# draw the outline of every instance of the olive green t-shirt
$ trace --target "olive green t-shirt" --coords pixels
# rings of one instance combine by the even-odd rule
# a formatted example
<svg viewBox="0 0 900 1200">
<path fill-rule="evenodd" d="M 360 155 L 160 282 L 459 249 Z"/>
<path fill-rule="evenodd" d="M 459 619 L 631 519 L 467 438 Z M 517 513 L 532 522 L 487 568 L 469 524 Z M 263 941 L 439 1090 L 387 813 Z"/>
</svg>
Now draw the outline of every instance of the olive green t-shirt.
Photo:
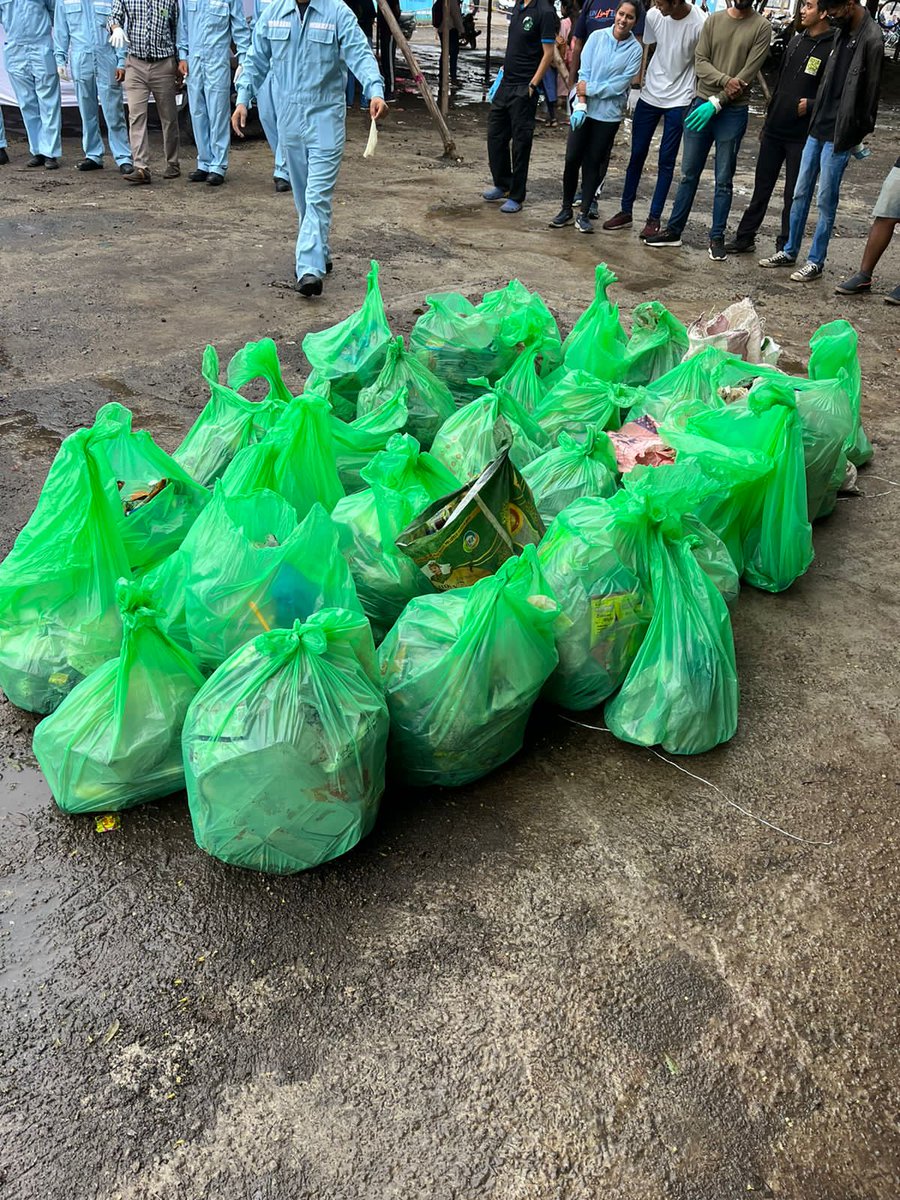
<svg viewBox="0 0 900 1200">
<path fill-rule="evenodd" d="M 695 66 L 697 77 L 697 94 L 705 100 L 715 97 L 734 107 L 749 105 L 749 83 L 755 79 L 768 53 L 771 39 L 771 25 L 765 17 L 754 11 L 741 20 L 730 17 L 726 9 L 711 15 L 704 24 L 695 52 Z M 748 87 L 736 100 L 728 100 L 724 91 L 725 82 L 734 77 L 742 79 Z"/>
</svg>

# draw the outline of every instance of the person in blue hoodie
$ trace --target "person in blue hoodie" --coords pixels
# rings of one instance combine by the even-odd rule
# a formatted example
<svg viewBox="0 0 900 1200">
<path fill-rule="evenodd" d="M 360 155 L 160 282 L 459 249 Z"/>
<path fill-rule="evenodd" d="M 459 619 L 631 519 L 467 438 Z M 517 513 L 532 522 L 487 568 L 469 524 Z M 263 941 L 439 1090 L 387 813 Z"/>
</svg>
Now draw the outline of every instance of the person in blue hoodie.
<svg viewBox="0 0 900 1200">
<path fill-rule="evenodd" d="M 241 0 L 180 0 L 178 58 L 188 62 L 187 83 L 192 125 L 197 151 L 197 167 L 188 176 L 189 182 L 218 186 L 224 183 L 230 143 L 231 43 L 236 47 L 240 73 L 250 46 L 250 32 Z"/>
<path fill-rule="evenodd" d="M 254 28 L 251 48 L 238 81 L 237 102 L 231 121 L 236 134 L 243 138 L 248 108 L 270 71 L 278 101 L 278 136 L 285 155 L 299 223 L 295 257 L 296 291 L 308 298 L 322 294 L 324 276 L 331 268 L 329 244 L 333 194 L 344 150 L 348 69 L 361 83 L 373 122 L 387 112 L 379 65 L 352 11 L 342 0 L 273 0 Z"/>
<path fill-rule="evenodd" d="M 82 124 L 82 142 L 84 158 L 75 165 L 80 172 L 103 169 L 104 144 L 100 129 L 99 112 L 101 106 L 108 131 L 111 153 L 122 174 L 129 174 L 133 169 L 121 83 L 117 82 L 116 72 L 124 70 L 126 58 L 125 49 L 115 50 L 109 43 L 108 21 L 111 15 L 111 0 L 56 0 L 53 35 L 55 57 L 60 78 L 72 77 Z"/>
<path fill-rule="evenodd" d="M 580 233 L 590 234 L 594 231 L 589 215 L 590 207 L 608 165 L 610 151 L 624 115 L 629 88 L 641 64 L 642 48 L 633 31 L 642 14 L 641 0 L 619 0 L 612 25 L 590 34 L 582 51 L 564 167 L 562 208 L 549 224 L 553 228 L 561 228 L 573 222 Z M 579 172 L 583 172 L 581 213 L 575 218 L 574 199 L 578 183 Z"/>
<path fill-rule="evenodd" d="M 61 135 L 61 105 L 60 82 L 53 50 L 51 30 L 54 10 L 54 0 L 0 0 L 0 22 L 6 34 L 5 49 L 6 66 L 26 130 L 31 157 L 26 166 L 31 168 L 44 167 L 49 170 L 57 169 L 62 150 Z"/>
</svg>

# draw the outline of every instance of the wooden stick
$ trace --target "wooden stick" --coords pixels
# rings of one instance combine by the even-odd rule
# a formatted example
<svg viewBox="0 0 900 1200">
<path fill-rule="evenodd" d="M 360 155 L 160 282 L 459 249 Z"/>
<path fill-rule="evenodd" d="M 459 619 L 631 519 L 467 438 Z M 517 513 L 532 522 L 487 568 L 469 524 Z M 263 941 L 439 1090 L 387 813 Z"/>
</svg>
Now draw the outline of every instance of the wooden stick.
<svg viewBox="0 0 900 1200">
<path fill-rule="evenodd" d="M 456 146 L 449 129 L 432 95 L 410 46 L 386 0 L 377 0 L 378 8 L 399 48 L 405 57 L 417 85 L 430 114 L 438 127 L 444 146 L 444 157 L 454 156 Z"/>
</svg>

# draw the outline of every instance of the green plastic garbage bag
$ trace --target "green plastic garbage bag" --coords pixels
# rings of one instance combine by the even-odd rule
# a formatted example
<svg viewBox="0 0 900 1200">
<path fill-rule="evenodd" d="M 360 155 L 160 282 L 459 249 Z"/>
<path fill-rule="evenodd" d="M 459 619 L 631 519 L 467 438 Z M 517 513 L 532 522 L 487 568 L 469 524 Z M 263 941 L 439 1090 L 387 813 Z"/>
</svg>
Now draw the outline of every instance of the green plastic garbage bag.
<svg viewBox="0 0 900 1200">
<path fill-rule="evenodd" d="M 210 677 L 189 708 L 183 731 L 184 764 L 190 810 L 197 845 L 230 865 L 284 875 L 311 868 L 347 852 L 372 829 L 384 785 L 388 716 L 377 673 L 371 634 L 365 617 L 329 607 L 287 630 L 266 632 L 238 650 Z"/>
<path fill-rule="evenodd" d="M 290 404 L 293 394 L 284 381 L 276 344 L 271 338 L 264 338 L 257 342 L 249 342 L 234 354 L 227 367 L 226 378 L 228 386 L 236 391 L 250 383 L 260 379 L 267 384 L 268 390 L 263 403 Z"/>
<path fill-rule="evenodd" d="M 618 473 L 615 452 L 609 439 L 603 431 L 588 427 L 584 441 L 579 441 L 562 431 L 557 445 L 523 468 L 522 474 L 530 488 L 541 519 L 548 523 L 573 501 L 585 497 L 609 497 L 617 490 Z"/>
<path fill-rule="evenodd" d="M 38 499 L 35 510 L 0 566 L 0 686 L 13 704 L 32 712 L 51 713 L 76 683 L 119 652 L 121 624 L 115 598 L 117 579 L 130 575 L 130 566 L 121 534 L 121 506 L 116 481 L 90 451 L 94 430 L 82 429 L 63 440 Z"/>
<path fill-rule="evenodd" d="M 623 382 L 633 385 L 647 385 L 679 364 L 688 348 L 688 336 L 686 327 L 659 301 L 650 301 L 637 305 L 633 311 L 632 331 L 625 348 L 621 369 L 617 377 Z"/>
<path fill-rule="evenodd" d="M 442 426 L 432 446 L 432 452 L 455 476 L 464 481 L 476 478 L 496 458 L 502 449 L 509 448 L 511 461 L 521 470 L 550 447 L 549 437 L 519 403 L 497 386 L 491 388 L 486 379 L 481 379 L 482 395 L 462 408 Z"/>
<path fill-rule="evenodd" d="M 415 786 L 459 786 L 479 778 L 506 762 L 522 747 L 526 723 L 534 702 L 557 662 L 553 628 L 560 609 L 541 572 L 534 546 L 527 546 L 520 557 L 507 558 L 495 574 L 467 588 L 412 600 L 381 646 L 378 658 L 391 720 L 390 762 L 402 779 Z"/>
<path fill-rule="evenodd" d="M 602 381 L 584 371 L 568 371 L 551 387 L 534 411 L 533 417 L 555 445 L 562 431 L 575 436 L 584 436 L 588 428 L 617 429 L 620 423 L 620 403 L 638 402 L 643 393 L 639 391 L 623 390 L 615 385 Z"/>
<path fill-rule="evenodd" d="M 75 687 L 51 716 L 37 725 L 32 748 L 61 810 L 71 813 L 115 811 L 171 794 L 184 786 L 181 744 L 182 726 L 189 704 L 205 680 L 195 660 L 160 630 L 154 599 L 143 583 L 120 581 L 117 590 L 123 632 L 119 656 L 106 662 Z"/>
<path fill-rule="evenodd" d="M 408 418 L 407 389 L 401 386 L 395 394 L 365 416 L 360 416 L 350 422 L 345 422 L 332 415 L 331 430 L 336 465 L 342 486 L 347 494 L 362 490 L 366 485 L 361 473 L 375 455 L 386 449 L 389 439 L 398 433 L 407 431 Z"/>
<path fill-rule="evenodd" d="M 726 367 L 737 364 L 746 371 L 747 363 L 714 347 L 708 347 L 678 365 L 648 385 L 644 394 L 627 414 L 627 421 L 645 414 L 651 416 L 658 425 L 681 426 L 691 416 L 706 409 L 724 407 L 726 401 L 719 393 L 719 379 Z"/>
<path fill-rule="evenodd" d="M 620 377 L 623 357 L 627 340 L 619 320 L 618 306 L 612 304 L 607 295 L 607 288 L 618 279 L 604 262 L 595 267 L 595 296 L 591 304 L 580 317 L 563 344 L 563 358 L 567 370 L 582 370 L 600 379 L 612 381 Z"/>
<path fill-rule="evenodd" d="M 305 335 L 302 344 L 303 351 L 317 375 L 332 382 L 333 389 L 348 401 L 355 403 L 361 389 L 374 382 L 384 363 L 388 346 L 392 337 L 378 283 L 378 263 L 372 261 L 367 280 L 365 301 L 359 310 L 330 328 Z"/>
<path fill-rule="evenodd" d="M 504 288 L 485 294 L 482 301 L 477 307 L 478 311 L 495 319 L 498 324 L 498 337 L 502 344 L 512 347 L 531 349 L 540 357 L 540 373 L 545 376 L 558 368 L 562 361 L 561 338 L 556 320 L 540 296 L 531 292 L 518 280 L 514 279 Z"/>
<path fill-rule="evenodd" d="M 859 468 L 873 457 L 873 449 L 862 427 L 860 410 L 861 398 L 861 374 L 858 356 L 858 336 L 852 325 L 844 320 L 836 320 L 821 326 L 809 341 L 811 354 L 808 366 L 809 377 L 814 380 L 839 378 L 841 370 L 846 371 L 848 392 L 853 416 L 853 427 L 844 447 L 849 461 Z"/>
<path fill-rule="evenodd" d="M 399 388 L 405 387 L 408 412 L 407 431 L 425 450 L 430 447 L 439 428 L 457 409 L 450 389 L 412 353 L 405 350 L 402 335 L 389 342 L 385 363 L 375 382 L 360 392 L 357 411 L 360 417 L 370 415 L 393 396 Z"/>
<path fill-rule="evenodd" d="M 556 644 L 560 662 L 546 683 L 543 695 L 559 705 L 574 710 L 590 709 L 608 697 L 621 685 L 636 655 L 649 624 L 652 605 L 638 569 L 643 568 L 644 532 L 642 523 L 621 519 L 605 498 L 587 498 L 574 501 L 555 518 L 539 548 L 538 557 L 548 584 L 562 607 L 562 615 L 556 626 Z"/>
<path fill-rule="evenodd" d="M 417 320 L 411 332 L 409 342 L 410 348 L 427 367 L 448 386 L 457 405 L 463 405 L 476 398 L 483 389 L 478 383 L 469 382 L 483 378 L 498 380 L 511 366 L 517 355 L 517 347 L 501 340 L 498 312 L 479 310 L 462 295 L 455 293 L 439 293 L 426 297 L 426 311 Z"/>
<path fill-rule="evenodd" d="M 209 499 L 208 491 L 194 480 L 182 466 L 160 448 L 146 431 L 132 432 L 132 413 L 119 403 L 109 403 L 99 409 L 87 444 L 88 452 L 96 458 L 104 475 L 116 481 L 119 491 L 120 532 L 132 570 L 138 573 L 145 571 L 168 556 L 178 547 Z"/>
<path fill-rule="evenodd" d="M 259 402 L 247 400 L 233 389 L 219 382 L 219 360 L 215 347 L 206 346 L 203 358 L 202 373 L 210 389 L 210 398 L 179 447 L 173 454 L 174 459 L 199 483 L 207 487 L 220 477 L 238 450 L 262 440 L 277 420 L 284 407 L 284 401 L 275 397 Z"/>
<path fill-rule="evenodd" d="M 332 413 L 335 418 L 347 423 L 353 422 L 357 416 L 357 409 L 356 394 L 350 399 L 346 398 L 337 391 L 332 381 L 324 377 L 321 372 L 314 370 L 310 374 L 305 382 L 303 394 L 316 394 L 329 402 L 332 408 Z"/>
<path fill-rule="evenodd" d="M 282 495 L 300 519 L 318 502 L 329 512 L 344 494 L 338 471 L 332 433 L 333 426 L 330 403 L 313 393 L 305 392 L 291 401 L 266 440 L 240 451 L 222 477 L 221 484 L 229 494 L 244 494 L 261 489 L 268 489 Z"/>
<path fill-rule="evenodd" d="M 542 401 L 548 389 L 546 384 L 539 374 L 541 354 L 540 348 L 536 346 L 525 346 L 510 368 L 497 382 L 497 388 L 513 397 L 527 413 L 532 414 Z"/>
<path fill-rule="evenodd" d="M 298 526 L 293 508 L 280 496 L 268 490 L 230 496 L 219 482 L 208 507 L 177 554 L 149 577 L 165 613 L 163 627 L 180 642 L 183 635 L 203 668 L 213 668 L 265 628 L 287 628 L 325 606 L 362 611 L 349 571 L 340 550 L 338 529 L 321 506 L 315 505 Z"/>
<path fill-rule="evenodd" d="M 693 551 L 700 536 L 696 521 L 684 521 L 694 503 L 692 473 L 683 473 L 678 466 L 652 469 L 626 477 L 624 490 L 609 502 L 623 520 L 632 519 L 644 526 L 646 577 L 642 580 L 651 597 L 653 616 L 620 691 L 605 705 L 606 726 L 619 739 L 646 746 L 660 745 L 671 754 L 699 754 L 733 737 L 737 727 L 739 694 L 731 622 L 726 602 Z M 728 559 L 724 545 L 719 552 L 720 562 Z"/>
<path fill-rule="evenodd" d="M 339 502 L 333 512 L 333 519 L 341 531 L 341 546 L 352 574 L 363 609 L 371 622 L 376 643 L 381 640 L 412 597 L 432 590 L 430 583 L 414 562 L 395 547 L 395 539 L 418 513 L 439 498 L 459 489 L 460 481 L 428 452 L 421 451 L 416 440 L 408 435 L 394 435 L 383 453 L 376 455 L 361 474 L 370 487 Z"/>
</svg>

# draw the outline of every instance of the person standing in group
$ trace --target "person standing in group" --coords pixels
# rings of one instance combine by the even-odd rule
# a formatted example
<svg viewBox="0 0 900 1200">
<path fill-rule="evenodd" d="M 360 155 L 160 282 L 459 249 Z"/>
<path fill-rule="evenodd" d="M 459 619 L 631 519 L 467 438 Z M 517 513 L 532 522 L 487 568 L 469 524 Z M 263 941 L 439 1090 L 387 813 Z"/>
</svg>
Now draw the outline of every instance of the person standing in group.
<svg viewBox="0 0 900 1200">
<path fill-rule="evenodd" d="M 835 292 L 843 296 L 870 294 L 874 269 L 893 238 L 894 231 L 900 219 L 900 156 L 885 178 L 873 211 L 873 219 L 859 270 L 853 275 L 835 287 Z M 886 303 L 900 306 L 900 283 L 884 297 Z"/>
<path fill-rule="evenodd" d="M 260 87 L 255 101 L 264 133 L 275 160 L 273 176 L 274 190 L 279 193 L 291 192 L 291 188 L 286 160 L 280 141 L 278 127 L 278 104 L 275 92 L 274 76 L 271 70 Z M 264 19 L 272 0 L 254 0 L 254 29 L 259 20 Z"/>
<path fill-rule="evenodd" d="M 794 35 L 785 52 L 760 136 L 760 145 L 751 200 L 739 223 L 734 239 L 725 245 L 728 254 L 750 253 L 755 249 L 755 238 L 764 218 L 782 167 L 785 171 L 781 230 L 776 242 L 776 249 L 781 250 L 788 240 L 790 213 L 804 145 L 808 134 L 814 101 L 832 46 L 835 33 L 825 17 L 825 0 L 803 0 L 800 13 L 801 29 Z"/>
<path fill-rule="evenodd" d="M 5 165 L 9 163 L 9 156 L 7 150 L 7 142 L 4 122 L 2 114 L 2 109 L 0 109 L 0 165 Z"/>
<path fill-rule="evenodd" d="M 116 72 L 125 68 L 125 49 L 115 50 L 110 46 L 107 25 L 111 11 L 111 0 L 56 0 L 53 36 L 55 55 L 60 79 L 66 79 L 71 72 L 82 125 L 82 143 L 84 158 L 75 165 L 79 171 L 103 169 L 104 144 L 100 129 L 99 113 L 101 106 L 108 133 L 110 151 L 122 174 L 130 174 L 133 169 L 121 84 L 117 81 Z"/>
<path fill-rule="evenodd" d="M 54 57 L 51 31 L 55 0 L 0 0 L 0 22 L 5 32 L 5 54 L 7 70 L 26 130 L 31 157 L 25 165 L 30 168 L 44 167 L 49 170 L 57 170 L 62 151 L 60 82 Z"/>
<path fill-rule="evenodd" d="M 526 195 L 528 173 L 539 95 L 539 85 L 552 65 L 558 18 L 547 0 L 518 0 L 510 18 L 502 78 L 492 100 L 488 119 L 487 148 L 493 186 L 483 192 L 483 199 L 490 202 L 503 202 L 500 211 L 507 214 L 520 212 Z"/>
<path fill-rule="evenodd" d="M 377 26 L 379 49 L 379 63 L 384 85 L 384 98 L 387 103 L 394 103 L 396 99 L 395 61 L 396 57 L 396 43 L 392 32 L 379 7 L 377 14 Z M 388 6 L 398 23 L 402 14 L 400 0 L 388 0 Z"/>
<path fill-rule="evenodd" d="M 449 59 L 448 66 L 450 85 L 458 85 L 458 61 L 461 35 L 465 34 L 458 0 L 449 0 L 449 22 L 448 37 Z M 442 86 L 444 68 L 442 31 L 444 15 L 444 0 L 434 0 L 432 7 L 432 26 L 437 32 L 441 47 L 438 70 L 439 82 Z"/>
<path fill-rule="evenodd" d="M 877 24 L 858 0 L 825 0 L 828 21 L 838 30 L 815 102 L 808 136 L 804 145 L 791 209 L 788 239 L 783 248 L 770 257 L 760 260 L 760 266 L 774 268 L 794 265 L 799 253 L 817 179 L 818 183 L 818 217 L 807 263 L 789 276 L 793 282 L 808 282 L 821 277 L 839 201 L 842 178 L 852 152 L 875 127 L 884 55 L 883 37 Z"/>
<path fill-rule="evenodd" d="M 612 26 L 590 36 L 583 50 L 576 91 L 576 103 L 570 119 L 571 131 L 568 138 L 564 171 L 562 208 L 549 224 L 554 228 L 560 228 L 574 221 L 577 231 L 586 234 L 594 233 L 589 212 L 609 160 L 610 151 L 623 117 L 630 84 L 640 65 L 643 48 L 632 32 L 641 14 L 640 0 L 619 0 Z M 573 209 L 579 174 L 583 171 L 581 214 L 575 218 Z"/>
<path fill-rule="evenodd" d="M 702 10 L 684 0 L 657 0 L 656 7 L 649 8 L 646 14 L 644 45 L 653 48 L 632 121 L 632 146 L 623 189 L 620 211 L 603 224 L 603 230 L 612 231 L 630 227 L 638 187 L 654 134 L 661 119 L 664 127 L 659 149 L 657 180 L 650 205 L 649 215 L 640 235 L 643 239 L 659 232 L 661 218 L 672 180 L 678 152 L 682 139 L 684 117 L 694 97 L 695 86 L 694 59 L 695 51 L 706 16 Z"/>
<path fill-rule="evenodd" d="M 242 0 L 180 0 L 178 31 L 178 58 L 188 63 L 187 83 L 192 125 L 197 152 L 197 166 L 188 176 L 189 182 L 218 186 L 224 183 L 230 146 L 231 86 L 231 43 L 235 44 L 238 60 L 237 76 L 250 47 L 250 30 L 243 11 Z"/>
<path fill-rule="evenodd" d="M 682 246 L 682 231 L 690 216 L 700 179 L 711 149 L 715 146 L 715 187 L 711 227 L 709 231 L 709 256 L 714 262 L 727 259 L 724 237 L 732 201 L 734 176 L 739 148 L 747 127 L 750 88 L 769 51 L 772 29 L 766 18 L 753 9 L 753 0 L 735 0 L 731 6 L 708 17 L 702 28 L 695 54 L 695 63 L 697 95 L 684 119 L 682 176 L 666 229 L 645 238 L 644 245 L 653 248 Z"/>
<path fill-rule="evenodd" d="M 117 78 L 124 81 L 129 114 L 129 133 L 134 170 L 124 177 L 129 184 L 151 184 L 147 127 L 149 97 L 152 93 L 161 124 L 164 153 L 167 165 L 162 178 L 171 179 L 180 176 L 179 155 L 180 146 L 176 92 L 188 73 L 188 62 L 176 57 L 178 41 L 178 0 L 113 0 L 109 26 L 111 32 L 110 43 L 118 51 L 129 49 L 124 70 L 117 70 Z"/>
<path fill-rule="evenodd" d="M 300 225 L 295 252 L 296 291 L 308 298 L 322 294 L 324 276 L 331 270 L 329 239 L 332 216 L 332 198 L 343 154 L 346 132 L 346 90 L 348 69 L 361 82 L 364 94 L 370 97 L 369 112 L 373 121 L 385 115 L 386 109 L 377 61 L 351 9 L 341 0 L 271 0 L 265 16 L 255 25 L 251 48 L 238 81 L 237 102 L 231 122 L 237 136 L 244 137 L 248 107 L 271 69 L 275 91 L 279 99 L 279 138 L 285 154 Z"/>
<path fill-rule="evenodd" d="M 371 48 L 373 41 L 377 6 L 374 0 L 344 0 L 353 12 L 364 36 Z M 348 73 L 347 94 L 347 103 L 348 109 L 352 109 L 356 99 L 357 90 L 360 89 L 360 110 L 365 111 L 367 104 L 367 99 L 362 92 L 359 82 L 352 73 Z"/>
</svg>

